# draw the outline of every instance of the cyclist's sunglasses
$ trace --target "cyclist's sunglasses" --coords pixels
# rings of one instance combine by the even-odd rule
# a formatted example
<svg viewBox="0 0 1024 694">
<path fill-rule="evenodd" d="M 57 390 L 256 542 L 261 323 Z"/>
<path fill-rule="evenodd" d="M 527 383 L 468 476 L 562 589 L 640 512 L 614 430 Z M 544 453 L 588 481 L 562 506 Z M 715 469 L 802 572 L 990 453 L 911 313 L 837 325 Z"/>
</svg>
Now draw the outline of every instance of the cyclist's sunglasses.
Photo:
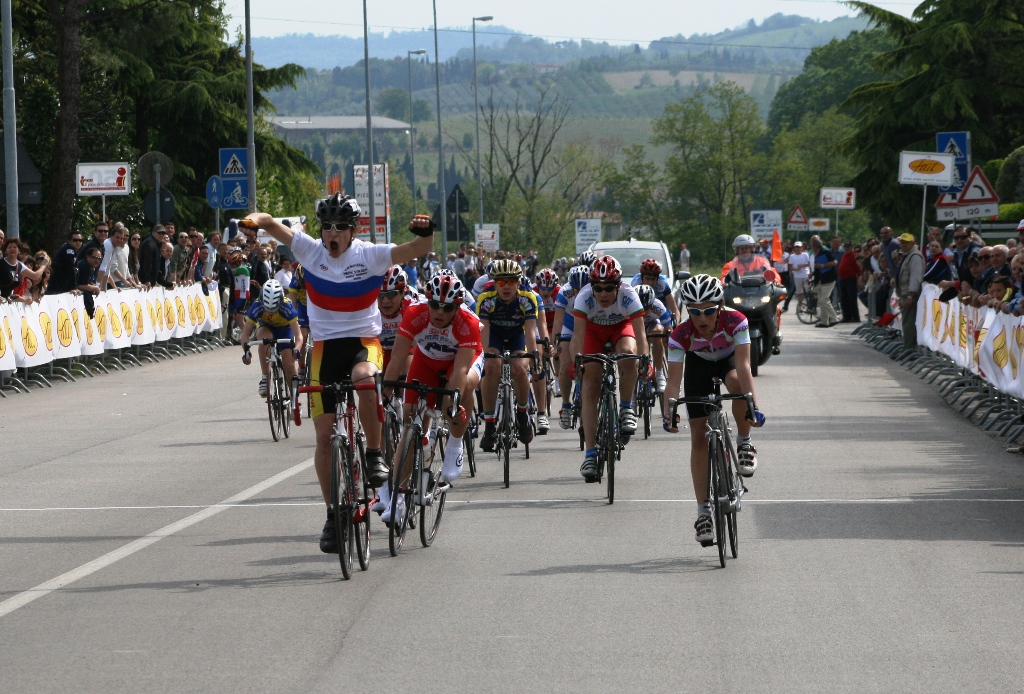
<svg viewBox="0 0 1024 694">
<path fill-rule="evenodd" d="M 969 238 L 969 236 L 967 235 L 954 235 L 953 238 L 955 240 L 963 240 Z"/>
<path fill-rule="evenodd" d="M 387 291 L 380 291 L 380 297 L 388 300 L 396 298 L 403 293 L 399 290 L 391 290 Z"/>
<path fill-rule="evenodd" d="M 335 223 L 322 223 L 322 231 L 338 231 L 338 232 L 351 230 L 355 228 L 353 225 L 345 223 L 333 224 Z"/>
<path fill-rule="evenodd" d="M 591 284 L 593 292 L 598 293 L 609 293 L 616 292 L 620 286 L 617 282 L 616 283 L 604 285 L 600 284 Z"/>
<path fill-rule="evenodd" d="M 428 307 L 433 310 L 442 310 L 446 313 L 454 312 L 457 308 L 455 304 L 444 304 L 435 300 L 428 300 Z"/>
<path fill-rule="evenodd" d="M 518 286 L 521 282 L 517 279 L 511 278 L 509 279 L 496 279 L 495 284 L 499 286 Z"/>
<path fill-rule="evenodd" d="M 719 310 L 719 306 L 714 306 L 703 309 L 693 308 L 687 308 L 688 313 L 692 316 L 701 316 L 699 315 L 709 316 L 713 315 L 715 312 Z"/>
</svg>

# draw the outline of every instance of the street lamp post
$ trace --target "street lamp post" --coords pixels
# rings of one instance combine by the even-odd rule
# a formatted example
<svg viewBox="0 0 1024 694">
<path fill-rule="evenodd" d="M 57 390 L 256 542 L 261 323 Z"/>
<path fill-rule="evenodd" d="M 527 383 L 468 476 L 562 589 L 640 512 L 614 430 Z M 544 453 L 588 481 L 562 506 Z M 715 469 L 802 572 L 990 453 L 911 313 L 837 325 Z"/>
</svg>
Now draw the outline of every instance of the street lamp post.
<svg viewBox="0 0 1024 694">
<path fill-rule="evenodd" d="M 2 13 L 3 69 L 3 111 L 5 159 L 4 165 L 6 186 L 6 206 L 7 234 L 9 238 L 16 239 L 20 237 L 19 196 L 18 184 L 16 107 L 14 82 L 13 59 L 12 0 L 1 0 L 0 7 Z"/>
<path fill-rule="evenodd" d="M 440 70 L 436 0 L 432 0 L 433 12 L 435 60 L 435 79 L 437 122 L 439 145 L 438 178 L 440 202 L 439 208 L 441 221 L 442 241 L 442 263 L 447 257 L 447 225 L 446 194 L 444 179 L 443 143 L 442 130 L 440 88 Z"/>
<path fill-rule="evenodd" d="M 407 52 L 408 66 L 409 92 L 410 122 L 410 142 L 412 178 L 411 182 L 412 186 L 414 213 L 416 216 L 418 197 L 416 183 L 415 154 L 415 130 L 413 122 L 413 93 L 412 88 L 411 55 L 424 55 L 427 51 L 423 49 L 411 50 Z"/>
<path fill-rule="evenodd" d="M 247 117 L 247 155 L 248 163 L 247 180 L 249 189 L 248 204 L 248 209 L 250 213 L 256 212 L 256 164 L 254 134 L 254 97 L 253 74 L 253 55 L 251 43 L 250 0 L 245 0 L 244 8 L 245 16 L 245 44 L 246 52 L 245 59 L 246 81 Z M 157 194 L 158 200 L 160 192 L 158 187 Z M 156 204 L 159 210 L 159 203 Z"/>
<path fill-rule="evenodd" d="M 484 222 L 484 212 L 482 180 L 481 153 L 479 118 L 479 109 L 477 79 L 476 22 L 489 22 L 493 20 L 493 16 L 473 17 L 472 33 L 473 37 L 473 85 L 475 108 L 476 147 L 477 163 L 477 176 L 479 207 L 479 223 L 481 230 Z"/>
<path fill-rule="evenodd" d="M 366 140 L 368 163 L 368 177 L 369 209 L 367 213 L 369 217 L 370 243 L 376 243 L 376 235 L 375 230 L 376 222 L 375 207 L 374 162 L 372 138 L 371 105 L 368 41 L 367 0 L 363 0 L 364 46 L 364 70 L 365 94 Z"/>
</svg>

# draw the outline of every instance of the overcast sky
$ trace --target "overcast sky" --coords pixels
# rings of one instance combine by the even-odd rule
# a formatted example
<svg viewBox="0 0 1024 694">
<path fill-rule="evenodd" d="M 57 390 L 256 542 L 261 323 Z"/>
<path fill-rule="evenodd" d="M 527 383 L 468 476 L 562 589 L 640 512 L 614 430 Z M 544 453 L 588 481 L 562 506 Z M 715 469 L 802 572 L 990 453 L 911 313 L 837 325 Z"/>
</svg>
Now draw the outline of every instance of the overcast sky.
<svg viewBox="0 0 1024 694">
<path fill-rule="evenodd" d="M 441 28 L 469 26 L 472 16 L 495 15 L 495 21 L 515 30 L 556 40 L 581 38 L 644 43 L 660 37 L 679 34 L 714 33 L 741 25 L 751 18 L 759 21 L 778 12 L 828 20 L 855 13 L 843 4 L 829 0 L 627 0 L 517 0 L 513 3 L 490 0 L 437 0 L 438 23 Z M 295 33 L 362 36 L 362 4 L 356 0 L 329 2 L 322 0 L 251 0 L 253 36 L 276 36 Z M 368 0 L 368 19 L 373 32 L 426 28 L 433 25 L 430 0 Z M 232 32 L 244 22 L 244 0 L 226 0 L 227 11 L 232 17 Z M 888 10 L 909 16 L 917 2 L 875 2 Z"/>
</svg>

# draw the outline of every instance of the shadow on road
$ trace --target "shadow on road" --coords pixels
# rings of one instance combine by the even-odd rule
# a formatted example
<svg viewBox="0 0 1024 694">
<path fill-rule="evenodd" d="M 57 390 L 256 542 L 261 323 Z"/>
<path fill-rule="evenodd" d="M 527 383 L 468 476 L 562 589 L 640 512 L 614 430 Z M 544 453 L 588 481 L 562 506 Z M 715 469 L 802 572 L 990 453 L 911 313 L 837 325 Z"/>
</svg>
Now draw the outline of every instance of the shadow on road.
<svg viewBox="0 0 1024 694">
<path fill-rule="evenodd" d="M 652 559 L 621 564 L 581 564 L 546 567 L 519 573 L 507 574 L 511 576 L 544 576 L 570 574 L 596 574 L 603 573 L 650 574 L 683 573 L 704 572 L 719 568 L 706 557 L 670 557 L 672 558 Z"/>
</svg>

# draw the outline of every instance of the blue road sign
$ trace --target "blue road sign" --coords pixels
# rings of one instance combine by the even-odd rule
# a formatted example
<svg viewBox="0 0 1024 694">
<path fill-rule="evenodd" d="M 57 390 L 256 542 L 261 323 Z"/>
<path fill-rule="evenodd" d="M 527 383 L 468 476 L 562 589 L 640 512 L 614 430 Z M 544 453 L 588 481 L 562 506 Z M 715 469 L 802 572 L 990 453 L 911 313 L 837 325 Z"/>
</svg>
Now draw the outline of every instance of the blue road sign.
<svg viewBox="0 0 1024 694">
<path fill-rule="evenodd" d="M 219 174 L 222 179 L 246 179 L 248 172 L 248 161 L 247 148 L 221 148 L 219 151 Z"/>
<path fill-rule="evenodd" d="M 221 208 L 225 210 L 238 209 L 248 209 L 248 200 L 249 196 L 248 181 L 244 179 L 229 179 L 223 180 L 223 191 L 221 199 Z"/>
<path fill-rule="evenodd" d="M 971 161 L 970 142 L 970 131 L 960 131 L 958 132 L 941 132 L 936 134 L 936 152 L 941 153 L 952 154 L 955 158 L 954 182 L 952 186 L 940 188 L 940 193 L 957 193 L 961 192 L 967 180 L 969 174 Z"/>
<path fill-rule="evenodd" d="M 223 196 L 223 184 L 222 179 L 218 176 L 211 176 L 208 180 L 206 187 L 206 197 L 209 205 L 213 208 L 220 208 Z"/>
</svg>

